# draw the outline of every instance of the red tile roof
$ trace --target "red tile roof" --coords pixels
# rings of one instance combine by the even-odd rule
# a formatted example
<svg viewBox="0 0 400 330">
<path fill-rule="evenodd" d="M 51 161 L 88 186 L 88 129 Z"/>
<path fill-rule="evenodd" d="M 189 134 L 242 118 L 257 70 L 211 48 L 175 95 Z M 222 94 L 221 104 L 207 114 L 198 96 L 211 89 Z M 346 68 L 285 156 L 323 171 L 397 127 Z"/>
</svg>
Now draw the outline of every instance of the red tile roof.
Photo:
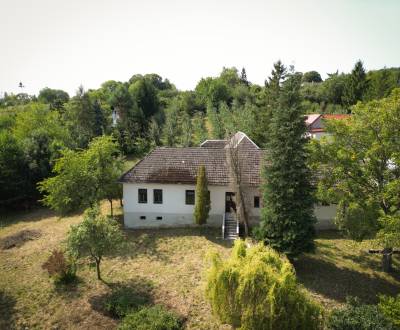
<svg viewBox="0 0 400 330">
<path fill-rule="evenodd" d="M 326 114 L 322 115 L 323 119 L 329 119 L 327 120 L 334 119 L 346 119 L 351 117 L 351 115 L 349 114 Z"/>
</svg>

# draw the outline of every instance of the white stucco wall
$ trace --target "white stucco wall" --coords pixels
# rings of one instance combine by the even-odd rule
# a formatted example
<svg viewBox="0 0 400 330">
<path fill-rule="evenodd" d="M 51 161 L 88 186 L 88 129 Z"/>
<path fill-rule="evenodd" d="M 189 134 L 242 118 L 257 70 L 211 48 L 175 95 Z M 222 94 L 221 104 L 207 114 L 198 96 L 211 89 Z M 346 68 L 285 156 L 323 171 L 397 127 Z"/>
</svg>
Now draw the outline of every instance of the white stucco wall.
<svg viewBox="0 0 400 330">
<path fill-rule="evenodd" d="M 123 183 L 124 214 L 124 223 L 127 228 L 150 227 L 194 225 L 193 213 L 194 209 L 194 205 L 185 205 L 185 190 L 195 190 L 195 185 L 171 184 L 152 184 L 148 183 L 144 184 L 128 183 Z M 209 186 L 211 202 L 211 208 L 208 221 L 208 225 L 217 226 L 222 226 L 222 218 L 225 211 L 225 192 L 233 191 L 226 186 Z M 153 203 L 153 189 L 163 189 L 163 204 L 157 204 Z M 253 202 L 254 194 L 258 194 L 256 189 L 248 194 L 251 201 L 251 205 L 250 212 L 251 216 L 259 216 L 259 209 L 253 209 Z M 138 193 L 139 189 L 147 189 L 147 203 L 138 203 Z M 163 220 L 157 220 L 157 216 L 162 216 Z M 141 216 L 146 216 L 145 220 L 140 219 Z"/>
<path fill-rule="evenodd" d="M 187 226 L 194 224 L 193 213 L 194 205 L 185 205 L 185 190 L 195 190 L 195 185 L 171 184 L 145 184 L 123 183 L 124 213 L 124 223 L 126 227 L 131 228 Z M 227 186 L 209 186 L 211 201 L 211 208 L 207 224 L 213 226 L 220 227 L 225 209 L 225 192 L 233 191 Z M 330 206 L 316 206 L 314 211 L 318 221 L 316 229 L 334 229 L 333 220 L 336 213 L 336 206 L 332 205 Z M 254 196 L 260 196 L 257 188 L 246 188 L 246 199 L 251 225 L 259 224 L 260 208 L 253 208 Z M 163 189 L 163 204 L 157 204 L 153 203 L 153 189 Z M 147 189 L 147 203 L 138 203 L 138 189 Z M 141 216 L 146 216 L 145 220 L 140 219 Z M 157 220 L 157 217 L 162 217 L 162 220 Z"/>
</svg>

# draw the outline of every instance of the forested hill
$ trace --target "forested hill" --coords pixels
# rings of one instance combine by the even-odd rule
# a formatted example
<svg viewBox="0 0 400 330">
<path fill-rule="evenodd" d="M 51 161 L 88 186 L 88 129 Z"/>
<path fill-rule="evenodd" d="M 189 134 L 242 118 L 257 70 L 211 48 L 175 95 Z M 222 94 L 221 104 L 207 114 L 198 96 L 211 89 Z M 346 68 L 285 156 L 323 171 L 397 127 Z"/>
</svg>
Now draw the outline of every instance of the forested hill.
<svg viewBox="0 0 400 330">
<path fill-rule="evenodd" d="M 227 132 L 244 131 L 259 145 L 264 145 L 272 106 L 269 90 L 271 78 L 267 78 L 264 86 L 253 84 L 247 79 L 245 69 L 224 68 L 219 76 L 200 79 L 194 91 L 180 91 L 168 80 L 154 74 L 132 76 L 127 82 L 105 81 L 99 89 L 85 91 L 81 86 L 72 98 L 65 91 L 43 88 L 37 96 L 23 94 L 3 94 L 0 99 L 0 207 L 11 203 L 38 199 L 37 183 L 50 176 L 56 159 L 67 149 L 73 150 L 86 149 L 93 138 L 102 135 L 112 135 L 118 143 L 123 154 L 139 157 L 155 146 L 161 145 L 174 146 L 195 146 L 207 138 L 223 138 Z M 300 94 L 305 113 L 350 113 L 352 105 L 360 101 L 368 101 L 385 97 L 395 88 L 400 86 L 400 67 L 366 72 L 361 62 L 357 62 L 350 73 L 332 73 L 324 81 L 317 71 L 302 73 L 288 70 L 279 62 L 274 65 L 272 75 L 297 75 L 301 82 Z"/>
</svg>

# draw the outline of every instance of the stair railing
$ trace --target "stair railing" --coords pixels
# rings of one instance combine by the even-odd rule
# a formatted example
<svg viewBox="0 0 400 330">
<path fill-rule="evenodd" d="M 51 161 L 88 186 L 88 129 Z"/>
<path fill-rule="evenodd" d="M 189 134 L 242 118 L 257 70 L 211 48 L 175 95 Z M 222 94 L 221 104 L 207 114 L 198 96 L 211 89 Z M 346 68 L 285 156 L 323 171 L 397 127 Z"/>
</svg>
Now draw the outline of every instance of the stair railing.
<svg viewBox="0 0 400 330">
<path fill-rule="evenodd" d="M 236 218 L 236 230 L 237 236 L 239 239 L 239 220 L 237 216 Z"/>
<path fill-rule="evenodd" d="M 226 215 L 227 214 L 223 213 L 223 217 L 222 228 L 222 238 L 225 239 L 225 225 Z"/>
</svg>

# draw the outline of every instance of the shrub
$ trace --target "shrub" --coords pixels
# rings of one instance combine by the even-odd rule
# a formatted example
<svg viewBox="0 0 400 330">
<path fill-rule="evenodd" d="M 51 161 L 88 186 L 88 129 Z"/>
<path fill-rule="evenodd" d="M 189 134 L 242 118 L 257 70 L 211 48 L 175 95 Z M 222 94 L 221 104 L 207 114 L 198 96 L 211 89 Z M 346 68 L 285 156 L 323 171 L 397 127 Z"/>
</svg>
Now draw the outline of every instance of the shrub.
<svg viewBox="0 0 400 330">
<path fill-rule="evenodd" d="M 201 225 L 206 224 L 209 213 L 211 207 L 210 196 L 208 189 L 208 184 L 206 170 L 204 165 L 201 165 L 198 169 L 196 186 L 195 197 L 194 215 L 195 223 Z"/>
<path fill-rule="evenodd" d="M 327 323 L 328 329 L 335 330 L 388 330 L 395 329 L 393 325 L 385 318 L 376 305 L 362 305 L 357 298 L 349 298 L 345 307 L 341 309 L 334 310 L 329 317 Z"/>
<path fill-rule="evenodd" d="M 119 330 L 133 330 L 131 329 L 140 330 L 178 330 L 182 329 L 182 321 L 174 314 L 168 311 L 163 307 L 159 305 L 156 305 L 151 307 L 145 307 L 138 311 L 128 314 L 122 321 L 119 327 Z"/>
<path fill-rule="evenodd" d="M 110 294 L 107 298 L 104 305 L 106 311 L 110 313 L 114 317 L 120 318 L 126 316 L 128 313 L 139 309 L 140 307 L 149 303 L 149 298 L 142 295 L 137 292 L 131 288 L 127 287 L 119 287 Z"/>
<path fill-rule="evenodd" d="M 55 249 L 44 264 L 42 265 L 42 269 L 47 270 L 49 276 L 53 278 L 55 284 L 67 284 L 72 282 L 76 280 L 76 266 L 74 262 L 70 260 L 67 260 L 63 252 L 63 251 Z"/>
<path fill-rule="evenodd" d="M 224 262 L 218 254 L 212 254 L 211 259 L 212 265 L 208 272 L 206 294 L 210 302 L 214 314 L 218 316 L 223 323 L 228 323 L 235 327 L 254 330 L 261 329 L 319 329 L 322 325 L 322 310 L 317 304 L 312 302 L 305 293 L 298 285 L 293 267 L 285 257 L 281 257 L 276 251 L 261 244 L 248 248 L 242 240 L 236 240 L 231 257 Z"/>
<path fill-rule="evenodd" d="M 396 297 L 384 296 L 380 296 L 380 301 L 378 305 L 380 312 L 390 321 L 396 326 L 400 328 L 400 294 Z"/>
</svg>

